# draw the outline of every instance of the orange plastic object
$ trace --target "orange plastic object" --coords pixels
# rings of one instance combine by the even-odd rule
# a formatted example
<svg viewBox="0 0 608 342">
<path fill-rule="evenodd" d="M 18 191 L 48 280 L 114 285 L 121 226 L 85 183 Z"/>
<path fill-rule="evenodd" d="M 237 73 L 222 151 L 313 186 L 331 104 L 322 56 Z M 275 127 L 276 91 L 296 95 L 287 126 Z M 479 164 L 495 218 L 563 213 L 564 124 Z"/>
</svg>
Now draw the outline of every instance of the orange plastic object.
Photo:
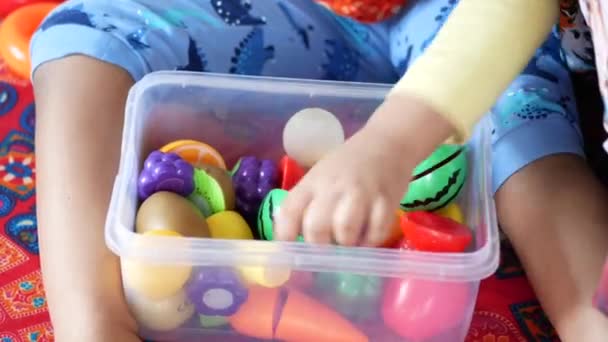
<svg viewBox="0 0 608 342">
<path fill-rule="evenodd" d="M 406 213 L 401 210 L 397 209 L 395 212 L 396 218 L 391 228 L 391 233 L 387 239 L 380 247 L 387 248 L 398 248 L 403 237 L 403 234 L 401 226 L 401 218 Z"/>
<path fill-rule="evenodd" d="M 275 310 L 278 309 L 280 290 L 276 288 L 266 288 L 259 286 L 254 286 L 249 289 L 248 299 L 239 309 L 235 314 L 229 317 L 229 322 L 235 331 L 243 335 L 266 340 L 273 340 L 273 323 Z"/>
<path fill-rule="evenodd" d="M 233 316 L 229 317 L 229 321 L 235 331 L 241 334 L 256 338 L 270 340 L 274 339 L 289 342 L 333 342 L 337 341 L 344 342 L 368 342 L 368 338 L 357 328 L 338 313 L 311 297 L 295 289 L 271 289 L 258 286 L 254 286 L 249 289 L 248 299 Z"/>
<path fill-rule="evenodd" d="M 403 216 L 401 220 L 401 225 L 404 236 L 407 240 L 407 243 L 411 248 L 422 251 L 435 252 L 447 252 L 460 253 L 465 251 L 473 239 L 473 235 L 470 229 L 466 226 L 451 219 L 432 212 L 417 211 L 410 212 Z"/>
<path fill-rule="evenodd" d="M 51 2 L 59 3 L 64 0 L 0 0 L 0 18 L 3 18 L 14 11 L 23 6 L 30 5 L 35 3 L 48 2 L 53 1 Z"/>
<path fill-rule="evenodd" d="M 290 278 L 285 285 L 285 287 L 290 288 L 301 290 L 308 290 L 314 286 L 314 276 L 312 272 L 304 271 L 297 271 L 292 273 Z"/>
<path fill-rule="evenodd" d="M 25 79 L 29 79 L 31 68 L 31 62 L 29 52 L 29 45 L 32 36 L 43 20 L 58 4 L 57 2 L 43 2 L 29 5 L 19 8 L 6 17 L 0 26 L 0 55 L 12 71 L 19 76 Z"/>
<path fill-rule="evenodd" d="M 209 145 L 195 140 L 180 140 L 169 143 L 159 150 L 166 153 L 172 152 L 177 154 L 196 168 L 202 168 L 203 165 L 209 165 L 221 168 L 226 170 L 226 164 L 219 152 Z"/>
<path fill-rule="evenodd" d="M 336 312 L 313 298 L 299 291 L 290 290 L 278 323 L 276 330 L 275 338 L 279 340 L 291 342 L 333 342 L 337 341 L 344 342 L 366 342 L 370 340 L 356 327 Z"/>
<path fill-rule="evenodd" d="M 339 15 L 349 17 L 361 22 L 368 23 L 373 23 L 385 20 L 396 14 L 406 5 L 407 1 L 405 0 L 318 0 L 316 1 L 328 7 Z"/>
<path fill-rule="evenodd" d="M 292 189 L 299 181 L 303 177 L 305 173 L 304 169 L 298 165 L 296 161 L 292 159 L 285 155 L 279 162 L 279 170 L 281 177 L 281 189 L 288 191 Z"/>
</svg>

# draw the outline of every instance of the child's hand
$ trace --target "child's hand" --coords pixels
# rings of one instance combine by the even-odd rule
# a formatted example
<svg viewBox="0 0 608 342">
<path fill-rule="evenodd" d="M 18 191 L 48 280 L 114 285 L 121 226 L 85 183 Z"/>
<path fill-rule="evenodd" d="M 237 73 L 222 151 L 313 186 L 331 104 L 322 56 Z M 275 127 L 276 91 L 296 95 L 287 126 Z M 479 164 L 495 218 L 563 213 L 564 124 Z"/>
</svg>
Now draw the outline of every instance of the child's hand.
<svg viewBox="0 0 608 342">
<path fill-rule="evenodd" d="M 398 148 L 384 137 L 375 134 L 371 130 L 363 129 L 344 144 L 317 163 L 292 191 L 281 207 L 277 219 L 277 235 L 279 239 L 292 240 L 300 233 L 300 226 L 306 242 L 329 243 L 333 242 L 344 245 L 353 245 L 361 243 L 367 245 L 377 245 L 382 243 L 388 233 L 387 229 L 394 219 L 394 212 L 406 188 L 413 165 L 404 156 Z"/>
<path fill-rule="evenodd" d="M 281 207 L 276 219 L 276 237 L 281 240 L 294 240 L 300 232 L 306 241 L 316 243 L 336 243 L 349 246 L 355 245 L 378 246 L 386 239 L 394 219 L 394 212 L 407 189 L 413 168 L 437 146 L 450 135 L 452 128 L 443 118 L 419 101 L 409 98 L 393 98 L 380 107 L 365 127 L 317 163 L 291 192 Z"/>
</svg>

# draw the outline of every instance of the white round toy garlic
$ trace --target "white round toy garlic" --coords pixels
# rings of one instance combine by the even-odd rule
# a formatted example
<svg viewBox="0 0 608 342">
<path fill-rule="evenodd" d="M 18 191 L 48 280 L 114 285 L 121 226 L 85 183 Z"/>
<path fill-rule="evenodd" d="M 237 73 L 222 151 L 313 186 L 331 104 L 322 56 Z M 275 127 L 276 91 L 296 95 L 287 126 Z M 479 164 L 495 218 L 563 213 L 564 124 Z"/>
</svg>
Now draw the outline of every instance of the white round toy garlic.
<svg viewBox="0 0 608 342">
<path fill-rule="evenodd" d="M 184 291 L 182 289 L 172 296 L 161 299 L 151 299 L 135 292 L 126 290 L 126 295 L 129 306 L 135 318 L 140 325 L 148 329 L 156 331 L 171 331 L 180 327 L 194 315 L 195 309 L 193 305 L 188 300 Z"/>
<path fill-rule="evenodd" d="M 331 113 L 321 108 L 307 108 L 298 112 L 291 117 L 286 124 L 283 131 L 283 146 L 288 156 L 295 160 L 298 164 L 304 167 L 311 167 L 332 149 L 345 142 L 345 135 L 343 127 L 337 117 Z"/>
</svg>

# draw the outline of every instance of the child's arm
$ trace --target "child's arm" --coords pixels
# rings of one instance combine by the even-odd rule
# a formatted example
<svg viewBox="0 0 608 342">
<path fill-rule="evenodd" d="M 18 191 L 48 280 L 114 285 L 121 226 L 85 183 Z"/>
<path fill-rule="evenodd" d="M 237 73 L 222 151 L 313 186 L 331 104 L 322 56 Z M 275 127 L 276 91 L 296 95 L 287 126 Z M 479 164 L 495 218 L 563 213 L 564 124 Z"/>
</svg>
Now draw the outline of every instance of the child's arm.
<svg viewBox="0 0 608 342">
<path fill-rule="evenodd" d="M 559 6 L 557 0 L 502 0 L 498 1 L 478 0 L 461 0 L 423 56 L 416 61 L 394 88 L 393 95 L 407 94 L 418 97 L 432 106 L 457 128 L 458 132 L 465 136 L 475 124 L 491 107 L 510 84 L 529 62 L 535 51 L 547 37 L 558 18 Z"/>
<path fill-rule="evenodd" d="M 101 341 L 137 342 L 135 322 L 131 319 L 122 294 L 118 259 L 105 246 L 103 229 L 114 177 L 118 166 L 125 98 L 133 81 L 127 73 L 120 68 L 85 57 L 75 56 L 46 63 L 38 68 L 33 77 L 37 113 L 36 132 L 37 184 L 37 209 L 42 266 L 45 287 L 57 341 Z"/>
<path fill-rule="evenodd" d="M 408 178 L 414 166 L 452 133 L 465 137 L 474 125 L 491 107 L 525 66 L 557 21 L 559 8 L 556 0 L 461 0 L 427 51 L 413 64 L 363 130 L 318 163 L 291 192 L 277 217 L 277 238 L 292 240 L 301 231 L 307 241 L 325 243 L 333 241 L 349 245 L 358 243 L 377 245 L 384 239 L 394 209 L 407 189 Z M 366 226 L 367 233 L 361 233 Z"/>
</svg>

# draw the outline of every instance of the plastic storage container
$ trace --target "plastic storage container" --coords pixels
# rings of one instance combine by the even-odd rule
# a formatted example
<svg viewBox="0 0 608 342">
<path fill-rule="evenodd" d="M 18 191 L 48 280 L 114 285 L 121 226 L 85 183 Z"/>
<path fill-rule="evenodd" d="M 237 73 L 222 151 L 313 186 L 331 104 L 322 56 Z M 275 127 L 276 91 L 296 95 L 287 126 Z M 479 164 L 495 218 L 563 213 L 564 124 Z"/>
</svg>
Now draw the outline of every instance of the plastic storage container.
<svg viewBox="0 0 608 342">
<path fill-rule="evenodd" d="M 215 147 L 221 152 L 230 168 L 243 155 L 279 159 L 284 153 L 281 141 L 282 128 L 291 115 L 306 107 L 321 107 L 335 114 L 344 126 L 347 137 L 362 126 L 387 93 L 389 86 L 170 72 L 149 74 L 133 87 L 128 98 L 119 172 L 115 182 L 106 225 L 106 243 L 121 259 L 124 277 L 126 263 L 143 265 L 159 286 L 176 279 L 177 275 L 190 277 L 184 289 L 170 296 L 152 299 L 126 287 L 125 292 L 130 306 L 139 323 L 142 337 L 152 340 L 200 341 L 244 341 L 257 340 L 316 341 L 459 341 L 464 339 L 470 324 L 480 280 L 496 271 L 499 255 L 499 239 L 491 190 L 489 129 L 484 121 L 477 129 L 477 133 L 467 149 L 469 176 L 457 200 L 465 215 L 467 224 L 474 232 L 473 246 L 465 253 L 430 253 L 389 249 L 355 248 L 276 242 L 145 236 L 134 233 L 134 221 L 138 204 L 137 179 L 143 160 L 149 152 L 177 139 L 196 139 Z M 278 288 L 243 285 L 236 270 L 244 267 L 261 272 L 291 270 L 289 282 Z M 202 302 L 209 307 L 226 309 L 223 315 L 199 315 Z"/>
</svg>

